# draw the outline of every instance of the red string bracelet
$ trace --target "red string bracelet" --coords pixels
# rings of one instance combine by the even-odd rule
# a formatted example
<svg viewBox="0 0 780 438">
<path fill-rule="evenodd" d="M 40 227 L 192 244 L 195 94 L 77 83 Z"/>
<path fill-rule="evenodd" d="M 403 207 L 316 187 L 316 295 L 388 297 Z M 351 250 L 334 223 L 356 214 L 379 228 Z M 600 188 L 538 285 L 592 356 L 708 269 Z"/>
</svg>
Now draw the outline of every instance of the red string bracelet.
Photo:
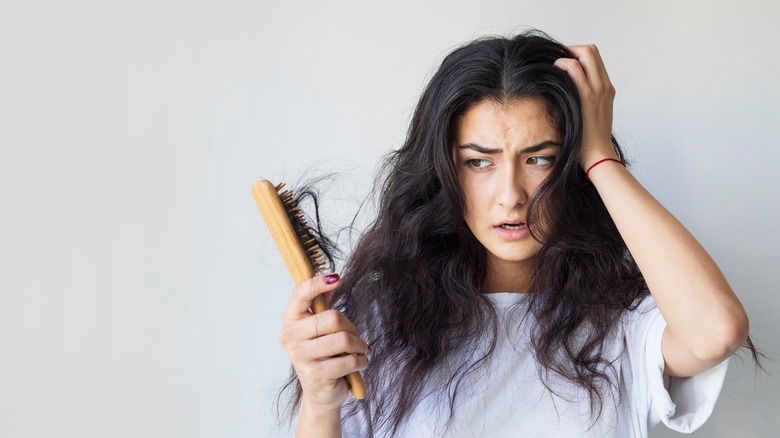
<svg viewBox="0 0 780 438">
<path fill-rule="evenodd" d="M 589 183 L 590 181 L 589 177 L 588 175 L 591 170 L 598 165 L 604 162 L 609 161 L 613 161 L 619 163 L 625 167 L 625 163 L 622 161 L 618 159 L 612 158 L 605 158 L 598 161 L 589 167 L 586 172 L 586 178 Z"/>
</svg>

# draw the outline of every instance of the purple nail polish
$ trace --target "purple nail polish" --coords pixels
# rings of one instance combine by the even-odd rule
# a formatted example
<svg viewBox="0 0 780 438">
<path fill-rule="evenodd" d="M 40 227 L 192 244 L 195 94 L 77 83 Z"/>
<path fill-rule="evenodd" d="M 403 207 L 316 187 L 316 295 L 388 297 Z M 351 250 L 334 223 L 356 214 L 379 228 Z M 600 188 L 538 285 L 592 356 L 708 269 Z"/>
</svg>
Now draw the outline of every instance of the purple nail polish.
<svg viewBox="0 0 780 438">
<path fill-rule="evenodd" d="M 339 274 L 335 273 L 330 274 L 326 275 L 323 277 L 323 281 L 327 284 L 333 284 L 337 282 L 340 278 Z"/>
</svg>

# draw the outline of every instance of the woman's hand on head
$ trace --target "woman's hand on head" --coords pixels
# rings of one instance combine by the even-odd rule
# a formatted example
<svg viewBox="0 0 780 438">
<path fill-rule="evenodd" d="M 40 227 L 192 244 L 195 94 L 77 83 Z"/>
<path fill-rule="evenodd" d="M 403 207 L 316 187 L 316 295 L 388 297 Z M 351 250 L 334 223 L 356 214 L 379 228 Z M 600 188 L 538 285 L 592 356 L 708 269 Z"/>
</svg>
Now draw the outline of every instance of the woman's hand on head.
<svg viewBox="0 0 780 438">
<path fill-rule="evenodd" d="M 610 80 L 598 50 L 595 45 L 577 45 L 568 47 L 577 59 L 567 58 L 559 58 L 554 64 L 568 73 L 575 83 L 579 92 L 581 100 L 583 121 L 583 134 L 580 164 L 583 169 L 588 169 L 591 165 L 604 158 L 618 158 L 611 142 L 612 121 L 615 90 Z"/>
<path fill-rule="evenodd" d="M 343 377 L 351 372 L 364 370 L 367 366 L 367 355 L 368 346 L 365 341 L 357 336 L 355 326 L 343 315 L 334 308 L 318 314 L 311 314 L 310 308 L 315 297 L 323 293 L 327 300 L 338 285 L 338 276 L 332 273 L 331 276 L 318 276 L 300 283 L 294 289 L 282 318 L 283 327 L 279 333 L 279 341 L 289 356 L 303 388 L 303 402 L 313 409 L 328 410 L 338 410 L 348 395 L 348 385 Z"/>
</svg>

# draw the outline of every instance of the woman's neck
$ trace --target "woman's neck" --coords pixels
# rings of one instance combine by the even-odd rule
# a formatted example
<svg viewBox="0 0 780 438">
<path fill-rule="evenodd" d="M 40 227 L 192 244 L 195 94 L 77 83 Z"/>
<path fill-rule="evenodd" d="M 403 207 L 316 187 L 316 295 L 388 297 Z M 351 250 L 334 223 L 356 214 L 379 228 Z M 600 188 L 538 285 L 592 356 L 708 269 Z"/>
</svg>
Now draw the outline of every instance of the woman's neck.
<svg viewBox="0 0 780 438">
<path fill-rule="evenodd" d="M 482 289 L 483 293 L 504 292 L 509 292 L 526 293 L 531 291 L 533 280 L 533 269 L 535 261 L 532 259 L 519 262 L 510 262 L 502 260 L 497 260 L 489 256 L 487 272 L 484 285 Z"/>
</svg>

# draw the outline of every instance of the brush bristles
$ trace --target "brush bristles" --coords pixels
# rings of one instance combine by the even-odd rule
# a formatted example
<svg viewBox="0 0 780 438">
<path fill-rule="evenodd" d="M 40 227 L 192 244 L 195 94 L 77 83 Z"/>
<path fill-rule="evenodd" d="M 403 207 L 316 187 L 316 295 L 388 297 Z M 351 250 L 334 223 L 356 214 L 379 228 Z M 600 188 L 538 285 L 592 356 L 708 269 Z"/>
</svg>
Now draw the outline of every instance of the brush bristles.
<svg viewBox="0 0 780 438">
<path fill-rule="evenodd" d="M 292 224 L 299 241 L 300 241 L 316 275 L 326 273 L 330 271 L 325 255 L 321 249 L 317 238 L 313 235 L 310 227 L 298 203 L 298 199 L 293 194 L 290 190 L 281 191 L 284 187 L 284 182 L 275 186 L 275 187 L 281 201 Z"/>
</svg>

